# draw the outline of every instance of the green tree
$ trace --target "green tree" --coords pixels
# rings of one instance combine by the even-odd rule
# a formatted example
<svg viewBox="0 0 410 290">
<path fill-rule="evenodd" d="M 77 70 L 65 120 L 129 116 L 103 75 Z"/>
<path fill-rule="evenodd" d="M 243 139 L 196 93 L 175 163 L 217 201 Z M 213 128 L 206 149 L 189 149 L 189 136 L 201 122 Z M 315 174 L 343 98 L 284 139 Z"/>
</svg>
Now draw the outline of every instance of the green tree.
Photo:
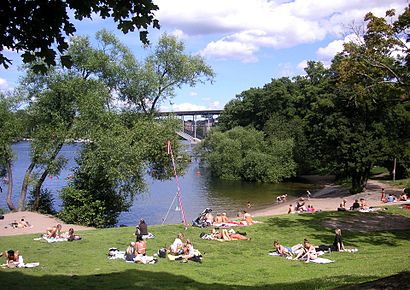
<svg viewBox="0 0 410 290">
<path fill-rule="evenodd" d="M 45 63 L 36 63 L 34 67 L 36 71 L 46 72 L 48 65 L 56 65 L 55 59 L 58 52 L 63 54 L 68 47 L 66 36 L 73 35 L 76 30 L 69 16 L 70 11 L 74 12 L 73 17 L 78 20 L 89 19 L 95 14 L 104 19 L 111 18 L 118 23 L 117 28 L 126 33 L 139 29 L 140 41 L 148 45 L 147 30 L 150 26 L 159 29 L 159 23 L 153 14 L 159 8 L 150 0 L 141 0 L 109 1 L 105 0 L 91 1 L 61 0 L 51 1 L 34 0 L 30 1 L 22 0 L 7 0 L 2 2 L 0 9 L 0 63 L 7 69 L 12 60 L 6 58 L 2 52 L 5 48 L 22 52 L 23 63 L 32 63 L 38 58 L 43 59 Z M 69 66 L 71 62 L 69 57 L 63 55 L 60 60 L 65 66 Z"/>
<path fill-rule="evenodd" d="M 1 93 L 0 94 L 0 142 L 0 177 L 6 176 L 8 181 L 7 186 L 6 203 L 10 210 L 15 211 L 16 208 L 12 201 L 13 180 L 12 169 L 12 164 L 14 156 L 11 146 L 21 135 L 22 131 L 22 125 L 21 121 L 17 116 L 15 112 L 20 100 L 12 96 L 7 96 Z"/>
<path fill-rule="evenodd" d="M 292 154 L 293 140 L 289 139 L 280 140 L 278 139 L 265 140 L 264 133 L 250 128 L 236 127 L 225 132 L 214 130 L 204 139 L 199 148 L 204 160 L 210 167 L 212 174 L 220 179 L 268 182 L 276 183 L 295 174 L 295 165 Z"/>
<path fill-rule="evenodd" d="M 408 84 L 404 80 L 408 79 L 408 63 L 406 62 L 408 50 L 401 41 L 403 34 L 409 39 L 407 31 L 399 29 L 396 22 L 387 20 L 394 15 L 394 11 L 387 11 L 386 18 L 378 18 L 369 13 L 365 19 L 369 22 L 362 41 L 347 43 L 343 52 L 334 58 L 330 71 L 332 79 L 334 94 L 315 102 L 312 113 L 308 118 L 311 141 L 324 162 L 329 162 L 339 174 L 350 177 L 352 181 L 351 193 L 361 192 L 366 185 L 372 165 L 388 160 L 392 160 L 395 155 L 403 155 L 409 145 L 410 131 L 410 118 L 408 109 L 405 105 L 408 101 Z M 404 15 L 409 13 L 407 9 Z"/>
</svg>

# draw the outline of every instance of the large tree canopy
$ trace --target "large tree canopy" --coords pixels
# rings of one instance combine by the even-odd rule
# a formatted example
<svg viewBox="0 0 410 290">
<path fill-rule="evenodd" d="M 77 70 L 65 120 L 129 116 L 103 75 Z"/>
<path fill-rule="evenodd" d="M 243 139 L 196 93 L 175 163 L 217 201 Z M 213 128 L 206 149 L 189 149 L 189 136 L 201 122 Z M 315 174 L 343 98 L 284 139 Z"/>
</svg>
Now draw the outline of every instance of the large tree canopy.
<svg viewBox="0 0 410 290">
<path fill-rule="evenodd" d="M 153 13 L 159 8 L 150 0 L 97 0 L 93 1 L 59 0 L 50 1 L 46 0 L 3 0 L 0 6 L 0 64 L 7 68 L 13 62 L 1 52 L 6 49 L 22 52 L 23 63 L 31 63 L 37 58 L 43 59 L 46 64 L 37 64 L 34 69 L 45 71 L 46 65 L 55 65 L 56 50 L 62 54 L 68 47 L 66 36 L 72 35 L 76 30 L 70 18 L 71 12 L 75 19 L 81 20 L 85 18 L 92 19 L 93 15 L 103 18 L 111 18 L 118 23 L 117 27 L 125 33 L 139 29 L 140 39 L 144 44 L 148 43 L 147 35 L 149 26 L 159 29 L 159 23 Z M 70 58 L 62 55 L 61 60 L 65 66 L 71 63 Z"/>
</svg>

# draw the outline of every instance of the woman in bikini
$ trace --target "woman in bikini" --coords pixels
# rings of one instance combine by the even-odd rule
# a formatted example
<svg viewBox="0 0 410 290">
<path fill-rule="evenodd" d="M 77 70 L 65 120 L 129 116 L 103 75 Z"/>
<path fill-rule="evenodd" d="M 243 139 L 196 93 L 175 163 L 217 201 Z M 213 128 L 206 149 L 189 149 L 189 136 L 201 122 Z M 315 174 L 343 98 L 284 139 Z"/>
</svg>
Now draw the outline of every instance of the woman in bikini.
<svg viewBox="0 0 410 290">
<path fill-rule="evenodd" d="M 318 256 L 316 252 L 315 248 L 309 241 L 305 239 L 304 241 L 303 248 L 296 257 L 295 260 L 301 259 L 306 259 L 305 263 L 309 263 L 311 259 L 312 260 L 316 259 Z"/>
<path fill-rule="evenodd" d="M 289 257 L 293 256 L 292 255 L 291 250 L 285 247 L 278 242 L 280 241 L 274 241 L 274 245 L 276 252 L 277 253 L 282 256 Z"/>
<path fill-rule="evenodd" d="M 61 233 L 62 226 L 60 225 L 62 224 L 58 224 L 55 226 L 47 229 L 47 238 L 56 238 L 60 237 Z"/>
</svg>

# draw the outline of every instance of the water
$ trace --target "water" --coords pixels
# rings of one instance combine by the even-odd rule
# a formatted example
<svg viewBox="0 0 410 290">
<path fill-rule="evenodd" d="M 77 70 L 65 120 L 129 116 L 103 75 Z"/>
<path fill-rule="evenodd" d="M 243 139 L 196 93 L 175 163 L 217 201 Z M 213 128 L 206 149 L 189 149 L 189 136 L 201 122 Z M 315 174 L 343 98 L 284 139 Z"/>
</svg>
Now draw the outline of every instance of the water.
<svg viewBox="0 0 410 290">
<path fill-rule="evenodd" d="M 269 184 L 251 183 L 236 181 L 224 181 L 212 179 L 209 171 L 202 167 L 197 160 L 193 160 L 187 169 L 185 175 L 179 177 L 183 203 L 187 220 L 189 222 L 196 218 L 201 211 L 207 207 L 212 208 L 214 212 L 225 212 L 233 218 L 237 212 L 247 208 L 248 200 L 252 205 L 250 211 L 268 207 L 276 202 L 276 196 L 286 193 L 291 196 L 297 196 L 312 186 L 301 183 L 291 183 Z M 174 201 L 177 190 L 175 179 L 164 181 L 157 181 L 146 175 L 147 192 L 136 195 L 133 205 L 128 212 L 121 213 L 118 221 L 118 225 L 135 225 L 140 218 L 144 218 L 148 224 L 157 224 L 162 223 L 163 219 L 169 210 L 165 223 L 182 223 L 182 214 L 177 197 Z M 61 210 L 61 201 L 59 197 L 59 190 L 65 186 L 69 177 L 73 174 L 72 170 L 76 165 L 75 158 L 79 152 L 82 144 L 64 144 L 60 154 L 64 155 L 69 161 L 58 177 L 48 177 L 44 183 L 43 188 L 48 188 L 54 196 L 54 206 L 56 210 Z M 13 193 L 13 202 L 17 204 L 23 176 L 30 162 L 29 156 L 30 142 L 20 142 L 12 146 L 16 156 L 13 167 Z M 0 199 L 0 208 L 7 208 L 5 200 L 6 184 L 0 183 L 3 189 Z M 192 149 L 186 142 L 187 152 Z"/>
</svg>

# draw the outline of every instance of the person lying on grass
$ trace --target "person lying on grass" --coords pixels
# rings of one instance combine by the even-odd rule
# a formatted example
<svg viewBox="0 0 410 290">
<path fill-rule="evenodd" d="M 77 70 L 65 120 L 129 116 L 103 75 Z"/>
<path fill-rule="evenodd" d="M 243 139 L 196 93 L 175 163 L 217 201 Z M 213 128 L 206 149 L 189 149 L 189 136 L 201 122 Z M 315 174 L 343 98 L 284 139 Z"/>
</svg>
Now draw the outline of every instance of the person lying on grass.
<svg viewBox="0 0 410 290">
<path fill-rule="evenodd" d="M 7 251 L 2 252 L 0 256 L 3 256 L 3 254 L 6 258 L 6 267 L 8 267 L 12 268 L 16 266 L 18 264 L 19 260 L 19 251 L 15 251 L 11 249 Z"/>
<path fill-rule="evenodd" d="M 303 245 L 302 251 L 300 251 L 298 255 L 293 259 L 296 260 L 305 260 L 305 263 L 309 263 L 311 259 L 312 260 L 316 259 L 318 256 L 314 246 L 306 239 L 305 238 Z"/>
<path fill-rule="evenodd" d="M 47 234 L 46 232 L 47 238 L 59 238 L 61 235 L 61 231 L 62 227 L 61 224 L 56 224 L 58 225 L 48 228 L 47 229 Z"/>
<path fill-rule="evenodd" d="M 228 231 L 227 229 L 223 229 L 220 231 L 219 231 L 216 229 L 212 229 L 211 232 L 211 237 L 212 235 L 213 239 L 220 240 L 249 240 L 252 239 L 247 237 L 243 234 L 238 233 L 233 230 Z"/>
<path fill-rule="evenodd" d="M 284 246 L 279 243 L 279 241 L 274 241 L 274 246 L 277 254 L 278 254 L 285 257 L 292 257 L 292 251 L 291 249 Z"/>
</svg>

